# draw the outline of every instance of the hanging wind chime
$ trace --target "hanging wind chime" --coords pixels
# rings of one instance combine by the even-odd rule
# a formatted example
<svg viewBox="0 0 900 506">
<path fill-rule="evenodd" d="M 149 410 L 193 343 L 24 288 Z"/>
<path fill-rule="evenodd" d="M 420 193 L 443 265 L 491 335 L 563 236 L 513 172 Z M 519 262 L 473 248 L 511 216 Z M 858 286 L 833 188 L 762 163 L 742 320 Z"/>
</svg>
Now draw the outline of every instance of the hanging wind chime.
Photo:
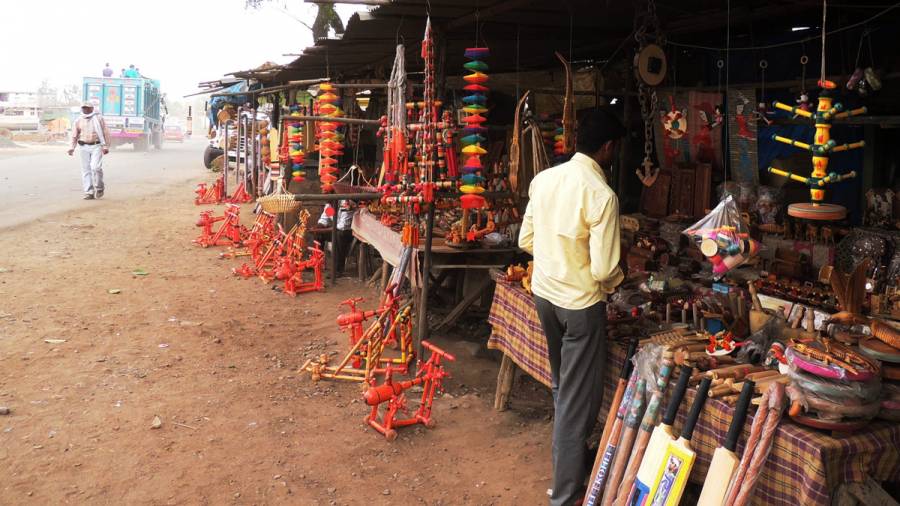
<svg viewBox="0 0 900 506">
<path fill-rule="evenodd" d="M 334 184 L 338 179 L 339 170 L 336 166 L 337 162 L 336 157 L 343 155 L 343 145 L 344 136 L 339 130 L 339 123 L 331 121 L 323 121 L 318 124 L 319 131 L 318 135 L 319 149 L 319 176 L 323 193 L 334 193 Z M 334 87 L 328 83 L 323 83 L 319 85 L 320 94 L 317 98 L 318 111 L 321 116 L 334 118 L 343 117 L 343 112 L 340 106 L 340 99 L 334 92 Z"/>
</svg>

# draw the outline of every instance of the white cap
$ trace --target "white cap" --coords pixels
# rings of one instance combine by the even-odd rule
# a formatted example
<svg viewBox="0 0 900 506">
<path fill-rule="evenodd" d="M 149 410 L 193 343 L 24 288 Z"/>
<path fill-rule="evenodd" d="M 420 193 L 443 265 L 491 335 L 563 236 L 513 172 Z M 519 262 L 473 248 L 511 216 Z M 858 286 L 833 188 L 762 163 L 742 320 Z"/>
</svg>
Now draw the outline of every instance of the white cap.
<svg viewBox="0 0 900 506">
<path fill-rule="evenodd" d="M 93 103 L 89 101 L 84 101 L 81 105 L 82 108 L 87 107 L 93 108 L 95 107 Z"/>
</svg>

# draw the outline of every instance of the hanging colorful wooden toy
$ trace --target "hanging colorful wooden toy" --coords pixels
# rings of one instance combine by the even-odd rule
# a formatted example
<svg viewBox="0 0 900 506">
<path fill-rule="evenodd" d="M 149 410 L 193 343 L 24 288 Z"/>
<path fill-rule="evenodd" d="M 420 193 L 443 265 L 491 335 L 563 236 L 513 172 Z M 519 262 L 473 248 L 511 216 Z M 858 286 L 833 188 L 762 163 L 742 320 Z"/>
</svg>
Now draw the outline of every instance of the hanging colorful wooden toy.
<svg viewBox="0 0 900 506">
<path fill-rule="evenodd" d="M 287 151 L 285 158 L 289 161 L 292 182 L 301 182 L 305 180 L 305 175 L 303 169 L 305 158 L 305 153 L 303 149 L 303 122 L 287 120 L 285 131 Z M 290 106 L 290 115 L 300 115 L 300 108 L 296 105 Z"/>
<path fill-rule="evenodd" d="M 485 126 L 487 109 L 487 93 L 489 89 L 485 84 L 489 79 L 486 73 L 488 66 L 483 60 L 489 56 L 489 49 L 485 47 L 466 48 L 465 56 L 469 61 L 464 64 L 465 69 L 471 73 L 464 76 L 466 84 L 464 88 L 467 94 L 463 99 L 464 126 L 462 135 L 460 139 L 463 162 L 460 190 L 463 194 L 460 200 L 463 209 L 477 209 L 486 206 L 486 201 L 480 194 L 484 192 L 482 171 L 483 167 L 481 157 L 488 152 L 481 146 L 486 140 L 485 134 L 487 130 Z"/>
<path fill-rule="evenodd" d="M 319 165 L 319 176 L 323 193 L 334 193 L 334 184 L 338 178 L 337 157 L 343 155 L 344 136 L 339 130 L 339 123 L 330 121 L 323 121 L 318 123 Z M 335 88 L 329 83 L 323 83 L 319 85 L 319 94 L 317 98 L 318 112 L 320 116 L 337 118 L 343 116 L 340 99 L 334 92 Z"/>
<path fill-rule="evenodd" d="M 769 166 L 769 172 L 795 180 L 808 185 L 810 189 L 811 202 L 789 204 L 788 214 L 797 218 L 819 220 L 839 220 L 846 217 L 847 210 L 842 206 L 824 203 L 826 185 L 857 176 L 855 171 L 844 174 L 828 172 L 829 156 L 833 153 L 864 147 L 864 141 L 839 145 L 830 136 L 830 131 L 833 121 L 866 113 L 865 107 L 843 112 L 842 103 L 834 103 L 832 95 L 836 87 L 835 83 L 826 80 L 818 82 L 822 89 L 815 112 L 810 112 L 798 106 L 792 106 L 775 101 L 774 107 L 811 120 L 815 128 L 815 132 L 812 145 L 807 143 L 773 134 L 773 140 L 809 151 L 812 155 L 813 170 L 808 178 Z"/>
</svg>

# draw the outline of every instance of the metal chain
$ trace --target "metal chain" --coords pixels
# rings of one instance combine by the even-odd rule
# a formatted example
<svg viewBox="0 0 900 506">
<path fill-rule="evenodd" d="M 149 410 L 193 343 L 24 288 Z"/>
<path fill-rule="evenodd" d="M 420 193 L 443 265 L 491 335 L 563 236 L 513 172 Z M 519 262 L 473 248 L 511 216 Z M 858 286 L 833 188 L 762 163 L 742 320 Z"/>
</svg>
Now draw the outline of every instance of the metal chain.
<svg viewBox="0 0 900 506">
<path fill-rule="evenodd" d="M 639 77 L 635 75 L 638 88 L 638 98 L 640 105 L 642 118 L 644 125 L 644 161 L 648 162 L 651 158 L 653 143 L 653 125 L 658 109 L 658 99 L 655 87 L 650 89 Z M 656 6 L 654 0 L 648 0 L 647 5 L 647 11 L 639 26 L 635 31 L 634 37 L 639 49 L 647 46 L 648 31 L 652 33 L 654 40 L 659 43 L 660 36 L 659 22 L 656 12 Z"/>
<path fill-rule="evenodd" d="M 651 158 L 653 143 L 653 122 L 656 116 L 658 109 L 658 100 L 655 88 L 648 90 L 647 86 L 641 82 L 638 83 L 638 95 L 641 111 L 641 115 L 644 126 L 644 160 L 650 160 Z"/>
</svg>

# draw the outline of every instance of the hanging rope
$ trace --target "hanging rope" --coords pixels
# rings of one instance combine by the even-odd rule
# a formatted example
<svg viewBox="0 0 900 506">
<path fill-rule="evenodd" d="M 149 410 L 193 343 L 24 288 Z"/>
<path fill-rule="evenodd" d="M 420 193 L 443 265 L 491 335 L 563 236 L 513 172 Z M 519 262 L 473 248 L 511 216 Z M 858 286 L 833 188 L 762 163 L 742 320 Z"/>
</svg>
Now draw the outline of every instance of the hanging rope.
<svg viewBox="0 0 900 506">
<path fill-rule="evenodd" d="M 727 101 L 729 93 L 730 77 L 730 37 L 731 19 L 730 0 L 727 0 L 726 13 L 726 30 L 725 53 L 725 104 L 723 108 L 723 122 L 728 129 L 728 116 L 730 112 Z M 730 163 L 730 157 L 723 157 L 723 182 L 727 184 L 728 180 L 728 171 Z M 730 152 L 730 141 L 728 144 Z"/>
<path fill-rule="evenodd" d="M 822 17 L 821 36 L 822 40 L 821 45 L 821 72 L 820 83 L 824 83 L 826 79 L 826 38 L 827 0 L 823 0 Z"/>
<path fill-rule="evenodd" d="M 517 22 L 516 29 L 516 58 L 515 62 L 516 82 L 516 100 L 518 101 L 520 98 L 520 26 Z"/>
<path fill-rule="evenodd" d="M 390 78 L 388 82 L 387 107 L 388 109 L 388 127 L 386 134 L 389 140 L 393 139 L 393 130 L 404 132 L 406 128 L 406 112 L 405 107 L 406 85 L 405 52 L 404 44 L 397 44 L 395 56 Z"/>
</svg>

